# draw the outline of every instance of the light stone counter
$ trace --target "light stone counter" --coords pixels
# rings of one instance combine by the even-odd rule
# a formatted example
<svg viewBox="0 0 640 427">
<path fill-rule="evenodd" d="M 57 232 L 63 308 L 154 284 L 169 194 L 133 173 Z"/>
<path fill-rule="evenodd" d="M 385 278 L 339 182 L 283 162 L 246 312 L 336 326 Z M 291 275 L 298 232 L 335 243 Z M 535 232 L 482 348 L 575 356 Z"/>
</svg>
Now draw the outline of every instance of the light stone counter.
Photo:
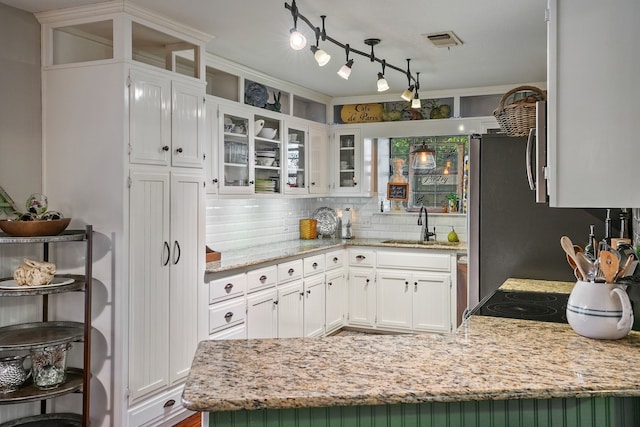
<svg viewBox="0 0 640 427">
<path fill-rule="evenodd" d="M 205 274 L 217 273 L 256 265 L 268 262 L 276 262 L 283 259 L 296 256 L 311 255 L 316 252 L 350 246 L 364 246 L 394 248 L 455 251 L 457 253 L 466 254 L 467 248 L 466 242 L 460 242 L 453 244 L 446 242 L 430 242 L 426 244 L 407 241 L 397 241 L 393 243 L 385 243 L 385 239 L 330 239 L 326 238 L 311 240 L 293 240 L 229 251 L 222 253 L 221 260 L 206 263 Z"/>
<path fill-rule="evenodd" d="M 246 340 L 240 341 L 204 341 L 199 344 L 183 395 L 183 403 L 188 409 L 207 412 L 291 408 L 511 399 L 539 399 L 565 397 L 640 396 L 640 332 L 632 332 L 625 338 L 615 341 L 593 340 L 578 335 L 566 324 L 561 324 L 478 316 L 472 316 L 451 336 L 427 335 L 352 335 L 317 338 Z M 530 290 L 536 287 L 568 288 L 571 283 L 510 280 L 504 286 Z"/>
</svg>

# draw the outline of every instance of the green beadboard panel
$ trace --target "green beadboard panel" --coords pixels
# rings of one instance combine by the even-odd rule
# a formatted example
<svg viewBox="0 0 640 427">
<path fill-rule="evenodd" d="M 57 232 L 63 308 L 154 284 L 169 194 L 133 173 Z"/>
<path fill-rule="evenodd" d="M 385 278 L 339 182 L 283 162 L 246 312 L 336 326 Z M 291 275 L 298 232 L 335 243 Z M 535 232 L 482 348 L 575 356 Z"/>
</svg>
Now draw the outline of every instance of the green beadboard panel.
<svg viewBox="0 0 640 427">
<path fill-rule="evenodd" d="M 602 397 L 578 399 L 574 398 L 537 400 L 533 399 L 498 401 L 438 402 L 418 404 L 312 408 L 226 412 L 210 413 L 210 427 L 636 427 L 640 426 L 640 398 L 634 397 L 622 398 Z"/>
</svg>

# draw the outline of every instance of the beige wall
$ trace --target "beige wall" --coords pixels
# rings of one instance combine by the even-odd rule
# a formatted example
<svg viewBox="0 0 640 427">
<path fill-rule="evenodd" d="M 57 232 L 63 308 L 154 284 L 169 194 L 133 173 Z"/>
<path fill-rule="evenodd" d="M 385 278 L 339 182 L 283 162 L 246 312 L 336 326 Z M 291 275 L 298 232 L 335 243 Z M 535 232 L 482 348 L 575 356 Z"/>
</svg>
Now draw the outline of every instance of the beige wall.
<svg viewBox="0 0 640 427">
<path fill-rule="evenodd" d="M 0 184 L 21 208 L 31 193 L 42 191 L 42 141 L 40 55 L 40 25 L 32 14 L 5 5 L 0 3 Z"/>
</svg>

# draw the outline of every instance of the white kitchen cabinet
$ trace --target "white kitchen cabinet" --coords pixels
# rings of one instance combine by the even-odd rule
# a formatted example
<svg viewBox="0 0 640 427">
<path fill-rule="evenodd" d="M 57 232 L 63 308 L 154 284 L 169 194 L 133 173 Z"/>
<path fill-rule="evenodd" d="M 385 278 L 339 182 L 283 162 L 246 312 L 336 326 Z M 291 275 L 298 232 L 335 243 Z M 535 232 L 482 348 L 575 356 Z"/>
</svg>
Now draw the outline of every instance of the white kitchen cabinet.
<svg viewBox="0 0 640 427">
<path fill-rule="evenodd" d="M 348 324 L 352 326 L 371 327 L 375 327 L 376 303 L 375 274 L 373 269 L 354 267 L 350 267 L 348 275 L 348 286 L 349 290 L 348 301 L 349 311 L 348 320 Z"/>
<path fill-rule="evenodd" d="M 309 157 L 308 161 L 309 193 L 318 196 L 328 194 L 330 185 L 329 174 L 329 157 L 330 153 L 329 144 L 329 137 L 327 127 L 322 125 L 312 125 L 309 126 L 308 138 L 309 140 Z"/>
<path fill-rule="evenodd" d="M 204 163 L 205 120 L 204 113 L 204 86 L 200 83 L 175 80 L 163 73 L 132 68 L 129 74 L 129 103 L 130 107 L 129 122 L 130 129 L 129 154 L 131 163 L 157 165 L 202 168 Z"/>
<path fill-rule="evenodd" d="M 302 337 L 304 334 L 304 288 L 302 280 L 297 280 L 278 288 L 278 300 L 277 305 L 278 316 L 277 338 L 287 338 Z"/>
<path fill-rule="evenodd" d="M 328 334 L 344 326 L 347 309 L 347 286 L 344 268 L 338 268 L 327 271 L 325 280 L 326 284 L 325 307 L 326 305 L 325 318 L 325 333 Z"/>
<path fill-rule="evenodd" d="M 311 337 L 323 336 L 325 332 L 325 279 L 324 274 L 317 274 L 304 279 L 304 336 Z"/>
<path fill-rule="evenodd" d="M 414 273 L 411 279 L 411 283 L 413 295 L 412 302 L 412 329 L 415 331 L 422 331 L 440 333 L 446 333 L 451 331 L 454 326 L 452 322 L 452 296 L 451 298 L 452 285 L 451 276 L 446 274 L 426 273 Z"/>
<path fill-rule="evenodd" d="M 277 337 L 278 327 L 278 296 L 276 288 L 253 293 L 247 297 L 247 338 L 251 339 L 256 338 L 273 338 Z"/>
<path fill-rule="evenodd" d="M 362 140 L 359 128 L 343 128 L 334 132 L 334 139 L 333 176 L 333 184 L 332 189 L 333 194 L 347 194 L 351 195 L 361 193 L 362 167 Z"/>
<path fill-rule="evenodd" d="M 286 132 L 283 139 L 286 147 L 284 151 L 284 194 L 308 195 L 310 191 L 308 171 L 311 159 L 309 155 L 309 133 L 307 125 L 298 120 L 289 120 L 286 124 Z"/>
<path fill-rule="evenodd" d="M 250 159 L 254 157 L 252 140 L 254 131 L 253 122 L 249 113 L 243 109 L 220 105 L 218 112 L 218 158 L 219 164 L 218 171 L 219 175 L 218 190 L 219 194 L 253 194 L 254 170 L 250 163 Z"/>
<path fill-rule="evenodd" d="M 411 274 L 408 272 L 392 270 L 377 270 L 376 275 L 377 297 L 377 326 L 403 330 L 412 330 L 412 307 L 413 287 L 411 281 Z"/>
<path fill-rule="evenodd" d="M 549 202 L 552 207 L 640 207 L 640 196 L 635 175 L 640 154 L 640 145 L 636 143 L 637 137 L 636 123 L 640 113 L 640 89 L 637 83 L 640 66 L 640 51 L 632 46 L 640 37 L 640 27 L 637 22 L 640 11 L 640 3 L 636 0 L 620 0 L 611 5 L 595 0 L 575 2 L 563 0 L 549 0 L 548 41 L 548 166 Z"/>
<path fill-rule="evenodd" d="M 130 287 L 129 334 L 129 384 L 132 402 L 150 394 L 178 383 L 187 376 L 198 341 L 197 305 L 199 277 L 199 260 L 202 253 L 199 236 L 202 230 L 203 195 L 202 174 L 161 171 L 132 170 L 130 190 L 130 240 L 129 244 L 130 260 L 130 282 L 135 285 Z"/>
<path fill-rule="evenodd" d="M 207 194 L 217 194 L 219 185 L 219 159 L 218 140 L 219 134 L 218 105 L 212 96 L 207 95 L 205 99 L 205 155 L 206 153 L 205 162 L 206 185 L 205 188 Z"/>
<path fill-rule="evenodd" d="M 246 301 L 244 297 L 234 298 L 230 300 L 214 304 L 209 307 L 209 334 L 211 335 L 234 327 L 245 323 L 246 315 Z"/>
</svg>

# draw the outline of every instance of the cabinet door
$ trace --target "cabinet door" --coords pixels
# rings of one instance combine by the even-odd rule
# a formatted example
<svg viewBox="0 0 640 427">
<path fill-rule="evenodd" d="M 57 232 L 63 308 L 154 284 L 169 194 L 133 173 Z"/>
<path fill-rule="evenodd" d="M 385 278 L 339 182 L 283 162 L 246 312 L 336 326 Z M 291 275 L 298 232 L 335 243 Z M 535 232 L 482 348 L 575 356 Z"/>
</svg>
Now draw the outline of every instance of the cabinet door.
<svg viewBox="0 0 640 427">
<path fill-rule="evenodd" d="M 349 292 L 349 325 L 371 327 L 375 326 L 376 302 L 376 295 L 373 269 L 355 268 L 351 268 L 349 272 L 349 278 L 348 282 Z"/>
<path fill-rule="evenodd" d="M 284 165 L 285 173 L 284 177 L 285 181 L 284 189 L 284 193 L 289 194 L 307 194 L 309 191 L 308 178 L 308 167 L 313 158 L 309 158 L 309 148 L 307 127 L 303 125 L 289 123 L 287 130 L 286 137 L 285 163 Z"/>
<path fill-rule="evenodd" d="M 323 336 L 325 328 L 325 283 L 324 274 L 320 274 L 305 280 L 304 289 L 304 334 L 306 337 L 317 336 Z"/>
<path fill-rule="evenodd" d="M 219 175 L 218 190 L 220 194 L 253 194 L 253 167 L 250 167 L 250 160 L 254 159 L 253 146 L 250 142 L 253 136 L 253 122 L 245 112 L 225 106 L 220 106 L 218 116 L 218 152 L 219 166 L 218 171 Z"/>
<path fill-rule="evenodd" d="M 132 171 L 130 176 L 129 249 L 130 254 L 129 299 L 129 387 L 132 401 L 169 385 L 169 338 L 170 324 L 168 311 L 169 307 L 169 285 L 171 254 L 169 243 L 169 190 L 170 180 L 169 173 L 152 173 Z"/>
<path fill-rule="evenodd" d="M 204 100 L 205 90 L 203 86 L 174 81 L 172 85 L 172 107 L 171 124 L 172 146 L 172 166 L 202 168 L 204 164 Z"/>
<path fill-rule="evenodd" d="M 383 270 L 378 270 L 376 276 L 377 298 L 377 325 L 397 329 L 411 330 L 412 325 L 412 287 L 410 284 L 411 273 L 403 271 Z"/>
<path fill-rule="evenodd" d="M 278 289 L 278 338 L 285 338 L 302 337 L 304 332 L 303 326 L 304 312 L 303 282 L 299 280 Z"/>
<path fill-rule="evenodd" d="M 327 334 L 338 329 L 344 325 L 344 318 L 347 306 L 346 301 L 347 296 L 346 287 L 346 282 L 344 269 L 340 268 L 332 271 L 326 274 L 326 295 L 325 328 Z"/>
<path fill-rule="evenodd" d="M 170 383 L 172 384 L 187 377 L 198 342 L 197 302 L 198 288 L 204 273 L 201 266 L 204 244 L 201 238 L 203 231 L 202 213 L 204 212 L 204 201 L 203 178 L 201 174 L 173 173 L 171 181 L 171 231 L 170 286 L 169 314 L 170 322 Z"/>
<path fill-rule="evenodd" d="M 362 161 L 362 143 L 359 129 L 345 129 L 335 132 L 335 140 L 334 145 L 336 149 L 334 159 L 334 192 L 338 194 L 356 194 L 361 192 L 360 183 L 362 175 L 361 167 Z"/>
<path fill-rule="evenodd" d="M 610 6 L 598 0 L 587 0 L 578 2 L 551 0 L 549 4 L 548 65 L 548 128 L 549 200 L 552 207 L 619 207 L 640 206 L 640 194 L 635 173 L 640 155 L 640 145 L 632 142 L 637 140 L 637 119 L 640 115 L 639 91 L 637 81 L 640 68 L 640 54 L 636 48 L 629 48 L 627 43 L 640 39 L 640 27 L 637 22 L 640 15 L 640 3 L 636 0 L 621 0 Z"/>
<path fill-rule="evenodd" d="M 250 157 L 250 165 L 253 169 L 254 179 L 254 192 L 257 194 L 273 195 L 275 193 L 282 193 L 283 180 L 282 177 L 283 163 L 285 160 L 283 145 L 286 135 L 282 135 L 284 127 L 282 121 L 265 115 L 255 115 L 250 124 L 255 134 L 251 140 L 253 149 L 249 151 L 255 154 Z M 256 123 L 264 123 L 264 126 L 257 133 Z M 275 134 L 271 133 L 275 130 Z"/>
<path fill-rule="evenodd" d="M 327 194 L 329 190 L 329 137 L 326 127 L 310 125 L 309 128 L 309 159 L 308 163 L 309 173 L 309 193 L 318 195 Z"/>
<path fill-rule="evenodd" d="M 129 140 L 130 162 L 141 164 L 169 165 L 171 145 L 171 109 L 169 108 L 171 100 L 171 81 L 167 78 L 153 73 L 137 70 L 131 70 L 130 74 L 129 95 L 129 124 L 130 130 Z"/>
<path fill-rule="evenodd" d="M 251 339 L 256 338 L 277 338 L 277 308 L 278 302 L 277 297 L 277 293 L 275 289 L 259 292 L 248 297 L 247 302 L 247 338 Z"/>
<path fill-rule="evenodd" d="M 411 284 L 413 295 L 413 328 L 417 331 L 440 332 L 448 332 L 452 329 L 451 320 L 452 305 L 451 292 L 451 275 L 439 274 L 418 273 L 413 275 Z"/>
<path fill-rule="evenodd" d="M 206 193 L 211 194 L 217 194 L 218 190 L 219 177 L 218 170 L 218 138 L 219 134 L 218 129 L 218 105 L 207 95 L 205 105 L 205 152 L 206 156 L 205 161 L 206 183 Z"/>
</svg>

